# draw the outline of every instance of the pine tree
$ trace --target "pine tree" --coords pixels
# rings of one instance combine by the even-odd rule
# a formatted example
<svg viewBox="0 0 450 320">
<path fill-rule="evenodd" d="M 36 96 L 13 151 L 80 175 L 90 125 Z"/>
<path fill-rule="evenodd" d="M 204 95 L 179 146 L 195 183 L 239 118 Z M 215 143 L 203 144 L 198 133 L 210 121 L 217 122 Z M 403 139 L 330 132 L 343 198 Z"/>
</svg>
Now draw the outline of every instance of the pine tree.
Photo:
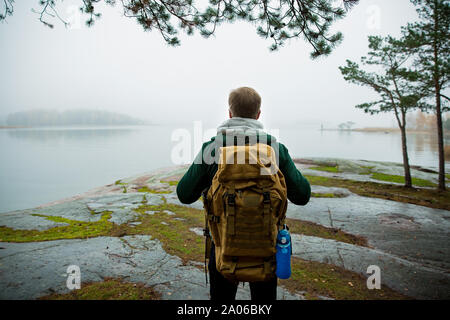
<svg viewBox="0 0 450 320">
<path fill-rule="evenodd" d="M 449 32 L 450 24 L 450 1 L 446 0 L 410 0 L 416 6 L 420 21 L 415 23 L 409 23 L 402 31 L 404 39 L 405 49 L 409 50 L 415 54 L 415 60 L 414 64 L 419 75 L 418 81 L 422 91 L 426 91 L 428 96 L 434 99 L 434 104 L 433 108 L 436 115 L 436 121 L 438 141 L 439 167 L 439 190 L 445 190 L 445 166 L 444 143 L 442 114 L 449 110 L 448 104 L 449 98 L 443 94 L 444 90 L 449 87 L 450 69 L 450 36 Z M 442 98 L 447 101 L 447 106 L 443 103 Z"/>
<path fill-rule="evenodd" d="M 155 30 L 159 31 L 165 41 L 170 45 L 175 46 L 180 44 L 177 34 L 183 29 L 189 35 L 193 34 L 196 29 L 202 36 L 208 37 L 214 34 L 217 26 L 224 22 L 232 22 L 240 19 L 254 24 L 258 35 L 272 40 L 271 50 L 276 50 L 289 39 L 302 37 L 314 48 L 311 54 L 312 58 L 330 54 L 333 48 L 343 40 L 340 32 L 330 33 L 330 28 L 333 22 L 344 17 L 347 10 L 358 2 L 358 0 L 343 0 L 339 6 L 335 0 L 208 0 L 209 4 L 206 9 L 199 10 L 193 0 L 121 0 L 124 16 L 135 18 L 145 31 Z M 56 18 L 68 25 L 58 14 L 57 10 L 58 0 L 39 0 L 40 10 L 34 10 L 39 16 L 40 21 L 53 29 L 52 18 Z M 80 0 L 80 11 L 87 15 L 86 25 L 91 26 L 102 15 L 96 10 L 100 1 L 113 6 L 116 0 Z M 0 13 L 0 21 L 13 14 L 13 6 L 14 0 L 4 0 L 2 4 L 4 8 Z"/>
<path fill-rule="evenodd" d="M 373 89 L 379 95 L 380 99 L 376 101 L 360 104 L 355 107 L 362 109 L 367 113 L 376 114 L 383 112 L 393 112 L 397 121 L 401 134 L 402 150 L 405 180 L 405 187 L 412 187 L 412 182 L 407 148 L 406 127 L 406 113 L 418 108 L 425 109 L 429 106 L 421 100 L 426 95 L 414 85 L 419 73 L 409 70 L 409 62 L 411 58 L 411 54 L 404 52 L 402 44 L 399 40 L 389 36 L 383 39 L 377 36 L 369 36 L 369 48 L 368 57 L 361 57 L 361 63 L 365 66 L 375 65 L 378 71 L 367 71 L 362 69 L 357 63 L 347 60 L 346 65 L 339 68 L 346 81 Z"/>
</svg>

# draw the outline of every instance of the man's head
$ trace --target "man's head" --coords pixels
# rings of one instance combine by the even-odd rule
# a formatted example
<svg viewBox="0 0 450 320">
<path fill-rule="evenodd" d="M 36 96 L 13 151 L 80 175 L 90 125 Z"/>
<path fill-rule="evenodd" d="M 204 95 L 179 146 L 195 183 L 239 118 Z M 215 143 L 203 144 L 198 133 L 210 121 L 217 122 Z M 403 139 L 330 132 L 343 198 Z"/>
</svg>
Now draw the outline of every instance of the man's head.
<svg viewBox="0 0 450 320">
<path fill-rule="evenodd" d="M 229 105 L 229 113 L 230 117 L 238 117 L 247 118 L 258 119 L 260 115 L 261 97 L 254 89 L 247 87 L 241 87 L 234 90 L 230 93 L 228 101 Z"/>
</svg>

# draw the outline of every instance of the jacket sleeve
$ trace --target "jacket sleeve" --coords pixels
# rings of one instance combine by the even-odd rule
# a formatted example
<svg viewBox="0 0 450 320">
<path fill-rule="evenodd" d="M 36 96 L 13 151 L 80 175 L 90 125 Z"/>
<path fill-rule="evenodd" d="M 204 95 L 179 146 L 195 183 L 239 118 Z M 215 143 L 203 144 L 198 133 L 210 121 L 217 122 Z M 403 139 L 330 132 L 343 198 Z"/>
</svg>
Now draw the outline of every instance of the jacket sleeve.
<svg viewBox="0 0 450 320">
<path fill-rule="evenodd" d="M 202 192 L 205 188 L 209 186 L 210 182 L 208 178 L 206 165 L 201 161 L 194 161 L 189 168 L 182 178 L 179 182 L 176 190 L 178 198 L 182 203 L 186 204 L 190 204 L 196 201 L 200 198 Z M 198 155 L 196 159 L 202 156 L 203 146 L 202 149 Z"/>
<path fill-rule="evenodd" d="M 280 168 L 285 178 L 287 189 L 287 196 L 289 200 L 293 203 L 297 205 L 306 205 L 309 201 L 311 193 L 311 189 L 310 185 L 308 181 L 300 172 L 295 165 L 290 156 L 287 148 L 283 144 L 279 143 L 279 150 Z"/>
</svg>

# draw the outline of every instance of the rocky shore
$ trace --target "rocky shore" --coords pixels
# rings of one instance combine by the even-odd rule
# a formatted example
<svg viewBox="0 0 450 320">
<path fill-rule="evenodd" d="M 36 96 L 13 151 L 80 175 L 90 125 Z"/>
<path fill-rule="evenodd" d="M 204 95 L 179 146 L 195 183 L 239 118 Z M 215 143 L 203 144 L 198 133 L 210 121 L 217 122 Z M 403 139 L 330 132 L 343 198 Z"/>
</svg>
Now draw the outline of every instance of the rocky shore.
<svg viewBox="0 0 450 320">
<path fill-rule="evenodd" d="M 204 220 L 201 200 L 187 206 L 179 203 L 175 191 L 177 182 L 186 170 L 186 166 L 167 168 L 120 180 L 89 192 L 34 208 L 0 214 L 0 299 L 73 298 L 75 293 L 66 287 L 68 265 L 78 265 L 81 273 L 81 289 L 114 280 L 129 284 L 133 290 L 150 289 L 155 299 L 209 299 L 209 288 L 205 281 L 202 231 Z M 293 235 L 293 276 L 288 280 L 279 281 L 278 299 L 450 299 L 450 217 L 448 194 L 432 196 L 436 175 L 431 168 L 415 168 L 412 173 L 420 187 L 414 192 L 424 196 L 415 198 L 401 189 L 401 182 L 393 181 L 402 173 L 397 164 L 336 159 L 300 159 L 295 162 L 312 184 L 313 197 L 306 207 L 289 206 L 287 214 Z M 369 290 L 366 285 L 367 267 L 375 264 L 381 268 L 382 290 Z M 249 299 L 249 287 L 239 286 L 238 299 Z M 79 298 L 121 298 L 123 292 L 115 296 L 104 292 L 103 296 L 75 296 Z M 383 189 L 384 195 L 373 191 L 376 186 Z M 96 292 L 112 291 L 106 285 Z M 424 197 L 430 197 L 434 201 L 420 203 Z M 138 294 L 128 296 L 134 299 L 139 298 Z"/>
</svg>

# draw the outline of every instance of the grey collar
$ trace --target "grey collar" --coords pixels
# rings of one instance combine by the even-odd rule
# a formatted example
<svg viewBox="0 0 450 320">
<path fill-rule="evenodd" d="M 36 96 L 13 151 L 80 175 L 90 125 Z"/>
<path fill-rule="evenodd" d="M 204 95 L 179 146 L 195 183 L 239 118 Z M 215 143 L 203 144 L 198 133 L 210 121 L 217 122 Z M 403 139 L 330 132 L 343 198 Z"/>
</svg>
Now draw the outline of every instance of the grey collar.
<svg viewBox="0 0 450 320">
<path fill-rule="evenodd" d="M 252 135 L 265 134 L 262 123 L 258 120 L 249 118 L 233 117 L 223 122 L 217 129 L 217 133 L 220 134 L 234 135 L 239 134 Z"/>
</svg>

